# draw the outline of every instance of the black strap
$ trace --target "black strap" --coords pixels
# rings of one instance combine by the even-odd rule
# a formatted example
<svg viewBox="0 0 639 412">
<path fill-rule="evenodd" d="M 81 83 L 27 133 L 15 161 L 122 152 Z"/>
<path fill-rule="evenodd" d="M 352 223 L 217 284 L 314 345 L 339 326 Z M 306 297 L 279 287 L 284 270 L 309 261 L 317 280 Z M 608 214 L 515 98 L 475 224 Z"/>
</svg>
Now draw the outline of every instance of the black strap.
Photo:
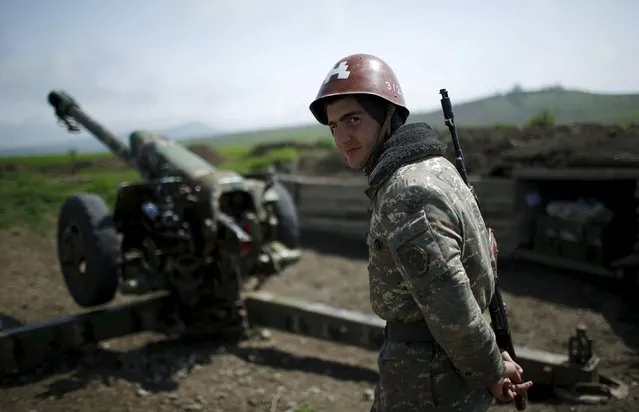
<svg viewBox="0 0 639 412">
<path fill-rule="evenodd" d="M 408 322 L 387 321 L 385 329 L 385 337 L 388 342 L 401 343 L 414 343 L 433 342 L 433 337 L 428 328 L 426 323 L 422 321 Z"/>
</svg>

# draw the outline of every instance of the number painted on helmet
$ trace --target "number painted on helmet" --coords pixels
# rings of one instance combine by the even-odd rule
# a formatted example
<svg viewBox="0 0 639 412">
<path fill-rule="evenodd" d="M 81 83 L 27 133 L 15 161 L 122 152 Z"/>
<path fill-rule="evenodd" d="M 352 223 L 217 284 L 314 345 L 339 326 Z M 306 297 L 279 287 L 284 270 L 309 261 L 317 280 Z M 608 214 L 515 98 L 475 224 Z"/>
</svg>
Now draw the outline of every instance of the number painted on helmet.
<svg viewBox="0 0 639 412">
<path fill-rule="evenodd" d="M 391 83 L 387 81 L 385 83 L 387 89 L 396 93 L 401 96 L 402 94 L 402 93 L 400 86 L 396 83 Z"/>
<path fill-rule="evenodd" d="M 324 84 L 328 82 L 331 78 L 332 76 L 337 75 L 337 79 L 343 80 L 348 79 L 350 75 L 350 71 L 348 69 L 348 65 L 346 61 L 343 61 L 338 64 L 329 72 L 324 81 Z"/>
</svg>

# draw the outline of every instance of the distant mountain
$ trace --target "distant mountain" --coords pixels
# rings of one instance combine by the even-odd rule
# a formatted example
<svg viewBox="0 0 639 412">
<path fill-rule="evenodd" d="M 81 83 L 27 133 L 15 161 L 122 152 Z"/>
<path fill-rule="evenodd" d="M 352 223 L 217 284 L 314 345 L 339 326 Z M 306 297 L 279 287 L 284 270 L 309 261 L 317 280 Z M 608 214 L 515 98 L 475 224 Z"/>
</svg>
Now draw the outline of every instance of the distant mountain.
<svg viewBox="0 0 639 412">
<path fill-rule="evenodd" d="M 194 139 L 208 137 L 212 137 L 215 135 L 219 134 L 219 130 L 218 130 L 200 122 L 189 122 L 162 130 L 162 133 L 173 139 Z"/>
<path fill-rule="evenodd" d="M 450 93 L 457 125 L 466 126 L 491 126 L 497 124 L 507 124 L 519 126 L 523 126 L 533 117 L 545 109 L 550 110 L 556 118 L 556 122 L 560 124 L 575 123 L 593 123 L 616 124 L 634 122 L 639 123 L 639 94 L 604 94 L 565 89 L 558 86 L 532 91 L 525 91 L 518 87 L 506 93 L 502 93 L 469 102 L 459 102 L 455 100 L 454 92 Z M 439 110 L 425 113 L 415 113 L 410 116 L 410 122 L 425 121 L 434 126 L 443 125 L 443 113 Z"/>
<path fill-rule="evenodd" d="M 500 125 L 524 126 L 530 119 L 539 114 L 542 110 L 547 109 L 554 114 L 557 124 L 586 123 L 620 124 L 634 122 L 639 124 L 639 94 L 604 94 L 565 89 L 559 86 L 535 90 L 525 91 L 517 87 L 506 93 L 499 93 L 488 97 L 466 102 L 456 99 L 454 93 L 450 93 L 457 125 L 468 127 L 488 127 Z M 256 144 L 268 142 L 296 140 L 313 141 L 324 138 L 331 139 L 327 128 L 311 123 L 305 125 L 258 131 L 227 133 L 211 139 L 202 139 L 213 145 L 234 144 L 241 145 Z M 437 129 L 444 129 L 445 125 L 441 108 L 430 112 L 415 112 L 410 115 L 409 122 L 425 121 Z"/>
<path fill-rule="evenodd" d="M 19 126 L 0 125 L 0 156 L 11 156 L 37 154 L 50 154 L 65 153 L 74 148 L 79 153 L 92 153 L 104 152 L 108 150 L 103 144 L 83 130 L 77 134 L 70 134 L 64 127 L 52 128 L 50 123 L 43 123 L 34 122 Z M 173 139 L 182 140 L 215 136 L 220 131 L 203 123 L 197 122 L 191 122 L 160 130 L 164 134 Z M 128 143 L 128 137 L 131 131 L 118 132 L 118 137 Z M 28 142 L 23 144 L 20 142 Z"/>
<path fill-rule="evenodd" d="M 460 127 L 506 125 L 522 126 L 546 108 L 553 113 L 558 124 L 585 123 L 621 124 L 633 122 L 639 123 L 639 94 L 605 94 L 566 89 L 557 86 L 525 91 L 519 87 L 515 87 L 510 91 L 467 102 L 461 102 L 455 98 L 455 92 L 451 93 L 456 123 Z M 105 151 L 104 146 L 85 133 L 77 136 L 71 136 L 62 128 L 52 128 L 51 122 L 45 123 L 31 123 L 20 128 L 0 125 L 0 156 L 42 153 L 63 153 L 74 147 L 80 153 Z M 312 123 L 290 127 L 247 132 L 225 133 L 200 122 L 190 122 L 163 130 L 166 135 L 177 140 L 196 140 L 214 145 L 222 145 L 229 144 L 240 145 L 290 140 L 304 140 L 308 141 L 331 137 L 327 128 Z M 416 112 L 411 114 L 409 122 L 424 121 L 439 129 L 445 128 L 442 113 L 440 109 L 429 112 Z M 130 130 L 120 134 L 127 140 Z M 30 143 L 21 145 L 22 141 Z"/>
</svg>

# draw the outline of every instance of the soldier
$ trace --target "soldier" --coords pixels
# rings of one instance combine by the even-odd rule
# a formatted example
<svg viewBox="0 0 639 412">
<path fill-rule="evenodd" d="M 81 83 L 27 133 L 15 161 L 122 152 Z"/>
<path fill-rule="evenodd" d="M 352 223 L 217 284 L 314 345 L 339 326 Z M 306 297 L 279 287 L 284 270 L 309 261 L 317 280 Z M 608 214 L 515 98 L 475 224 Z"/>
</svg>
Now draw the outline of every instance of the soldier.
<svg viewBox="0 0 639 412">
<path fill-rule="evenodd" d="M 506 402 L 531 387 L 533 382 L 522 383 L 520 366 L 497 347 L 494 334 L 485 315 L 495 287 L 494 271 L 496 266 L 487 229 L 473 196 L 452 164 L 444 157 L 446 146 L 427 123 L 405 123 L 409 114 L 400 85 L 392 69 L 382 59 L 366 54 L 355 54 L 339 60 L 325 78 L 310 109 L 318 122 L 329 127 L 337 147 L 350 168 L 362 170 L 366 174 L 369 186 L 366 193 L 370 200 L 370 226 L 368 235 L 370 299 L 374 312 L 386 321 L 385 338 L 378 357 L 379 378 L 371 411 L 487 411 L 495 398 Z"/>
</svg>

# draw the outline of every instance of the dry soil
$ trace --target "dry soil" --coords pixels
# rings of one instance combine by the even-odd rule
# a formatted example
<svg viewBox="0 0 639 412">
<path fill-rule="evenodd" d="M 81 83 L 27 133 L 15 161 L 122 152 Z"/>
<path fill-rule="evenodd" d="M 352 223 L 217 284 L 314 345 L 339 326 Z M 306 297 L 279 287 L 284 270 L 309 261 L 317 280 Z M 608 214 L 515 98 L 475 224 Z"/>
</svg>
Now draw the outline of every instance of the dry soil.
<svg viewBox="0 0 639 412">
<path fill-rule="evenodd" d="M 375 352 L 269 331 L 238 345 L 202 344 L 191 347 L 148 333 L 105 342 L 74 359 L 59 359 L 56 363 L 44 365 L 41 371 L 3 382 L 0 388 L 0 411 L 30 412 L 117 411 L 368 411 L 376 378 Z M 626 399 L 595 406 L 561 404 L 543 389 L 531 392 L 530 412 L 607 411 L 639 411 L 639 355 L 639 333 L 636 314 L 611 293 L 582 280 L 532 267 L 525 268 L 504 264 L 503 283 L 516 344 L 561 353 L 567 351 L 567 340 L 579 322 L 586 325 L 602 362 L 601 371 L 629 383 L 631 392 Z M 20 228 L 0 231 L 0 314 L 6 327 L 35 322 L 78 311 L 66 292 L 56 264 L 54 236 L 39 236 Z M 306 236 L 302 262 L 267 283 L 265 290 L 353 309 L 370 312 L 365 264 L 365 251 L 362 246 L 348 241 L 315 235 Z M 515 410 L 512 405 L 494 406 L 495 411 Z"/>
</svg>

